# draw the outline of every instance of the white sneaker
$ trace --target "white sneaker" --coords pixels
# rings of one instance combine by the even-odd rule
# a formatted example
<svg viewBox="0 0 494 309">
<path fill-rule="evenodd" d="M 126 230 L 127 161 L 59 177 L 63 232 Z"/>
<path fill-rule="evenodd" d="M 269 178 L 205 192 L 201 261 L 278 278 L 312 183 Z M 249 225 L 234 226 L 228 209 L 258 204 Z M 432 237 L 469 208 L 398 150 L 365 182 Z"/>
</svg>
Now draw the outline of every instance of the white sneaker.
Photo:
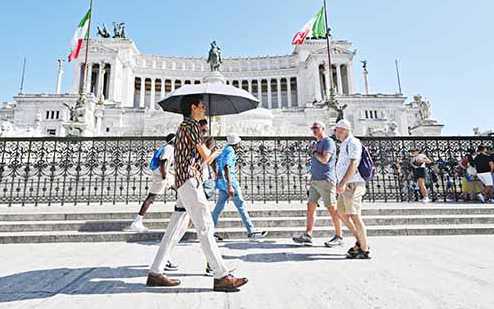
<svg viewBox="0 0 494 309">
<path fill-rule="evenodd" d="M 424 198 L 420 201 L 425 204 L 430 203 L 430 200 L 427 196 L 426 198 Z"/>
<path fill-rule="evenodd" d="M 485 203 L 485 199 L 483 195 L 484 194 L 479 193 L 477 196 L 481 203 Z"/>
<path fill-rule="evenodd" d="M 134 221 L 130 226 L 128 230 L 131 232 L 135 232 L 140 233 L 148 232 L 149 231 L 148 228 L 145 227 L 142 222 L 138 221 Z"/>
</svg>

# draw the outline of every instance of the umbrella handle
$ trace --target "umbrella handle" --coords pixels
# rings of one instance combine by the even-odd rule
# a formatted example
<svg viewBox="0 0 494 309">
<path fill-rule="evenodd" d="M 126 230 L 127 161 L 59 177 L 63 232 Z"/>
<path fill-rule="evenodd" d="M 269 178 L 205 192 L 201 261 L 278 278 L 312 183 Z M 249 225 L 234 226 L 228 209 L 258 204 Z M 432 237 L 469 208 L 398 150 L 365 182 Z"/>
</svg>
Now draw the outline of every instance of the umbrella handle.
<svg viewBox="0 0 494 309">
<path fill-rule="evenodd" d="M 212 95 L 208 94 L 208 116 L 209 120 L 208 118 L 209 126 L 209 135 L 212 136 L 212 129 L 211 108 L 210 109 L 211 103 L 210 105 L 211 101 L 211 96 Z"/>
</svg>

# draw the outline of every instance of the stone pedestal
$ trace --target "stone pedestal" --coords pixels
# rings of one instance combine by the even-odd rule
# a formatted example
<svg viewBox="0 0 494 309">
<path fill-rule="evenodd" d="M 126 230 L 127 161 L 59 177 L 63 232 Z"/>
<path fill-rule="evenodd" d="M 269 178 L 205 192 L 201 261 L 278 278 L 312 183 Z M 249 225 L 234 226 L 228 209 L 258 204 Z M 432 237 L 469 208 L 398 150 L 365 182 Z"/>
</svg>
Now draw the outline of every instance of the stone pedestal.
<svg viewBox="0 0 494 309">
<path fill-rule="evenodd" d="M 218 71 L 213 71 L 215 72 L 210 72 L 203 78 L 203 82 L 206 83 L 221 83 L 225 84 L 226 82 L 226 80 L 222 73 Z"/>
<path fill-rule="evenodd" d="M 415 126 L 410 128 L 410 134 L 414 136 L 440 136 L 444 125 L 443 125 L 439 123 L 435 120 L 429 120 L 431 119 L 427 120 L 422 120 L 419 124 Z"/>
</svg>

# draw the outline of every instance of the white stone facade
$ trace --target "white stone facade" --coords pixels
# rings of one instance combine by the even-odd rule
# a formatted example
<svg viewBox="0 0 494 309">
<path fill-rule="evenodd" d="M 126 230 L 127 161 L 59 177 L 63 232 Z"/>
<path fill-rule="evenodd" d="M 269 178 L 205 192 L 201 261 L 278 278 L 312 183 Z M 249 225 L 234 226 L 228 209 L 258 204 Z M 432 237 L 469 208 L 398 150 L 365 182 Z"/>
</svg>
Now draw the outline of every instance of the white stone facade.
<svg viewBox="0 0 494 309">
<path fill-rule="evenodd" d="M 216 117 L 213 122 L 213 134 L 221 135 L 228 131 L 235 131 L 242 135 L 279 135 L 292 136 L 309 134 L 308 127 L 314 120 L 321 120 L 331 125 L 338 115 L 316 105 L 327 98 L 332 79 L 338 102 L 342 105 L 347 105 L 345 116 L 354 126 L 356 135 L 440 135 L 442 126 L 422 115 L 419 101 L 406 104 L 406 97 L 394 94 L 378 94 L 364 95 L 355 93 L 353 63 L 355 52 L 348 41 L 333 41 L 331 47 L 333 76 L 330 80 L 326 66 L 328 60 L 325 40 L 307 40 L 304 45 L 295 47 L 291 55 L 224 59 L 221 69 L 227 83 L 250 92 L 260 100 L 260 108 L 241 115 Z M 210 69 L 204 58 L 156 56 L 141 54 L 132 40 L 122 39 L 92 39 L 90 43 L 88 81 L 84 90 L 94 95 L 95 136 L 148 135 L 163 135 L 175 130 L 182 116 L 162 112 L 156 103 L 183 84 L 200 83 Z M 64 101 L 76 100 L 82 84 L 83 68 L 82 57 L 74 63 L 73 94 L 57 95 L 24 95 L 15 97 L 15 109 L 0 110 L 0 117 L 13 119 L 15 127 L 25 127 L 41 117 L 41 129 L 43 133 L 61 136 L 65 134 L 62 123 L 68 120 L 68 109 L 62 105 Z"/>
</svg>

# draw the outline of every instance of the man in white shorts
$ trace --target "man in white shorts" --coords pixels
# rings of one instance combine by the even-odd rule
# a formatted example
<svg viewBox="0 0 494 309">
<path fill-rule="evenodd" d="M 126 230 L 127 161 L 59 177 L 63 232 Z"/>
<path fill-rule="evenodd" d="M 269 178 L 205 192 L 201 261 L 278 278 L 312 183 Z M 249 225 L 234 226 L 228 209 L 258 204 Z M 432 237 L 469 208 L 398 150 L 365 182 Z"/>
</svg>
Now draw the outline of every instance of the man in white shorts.
<svg viewBox="0 0 494 309">
<path fill-rule="evenodd" d="M 173 168 L 174 160 L 174 144 L 175 134 L 170 134 L 165 137 L 166 144 L 161 151 L 158 167 L 152 170 L 151 179 L 151 183 L 147 197 L 144 201 L 138 214 L 129 228 L 129 231 L 143 233 L 149 231 L 143 224 L 143 217 L 151 205 L 155 200 L 157 195 L 161 195 L 164 194 L 166 189 L 172 187 L 175 181 Z"/>
</svg>

